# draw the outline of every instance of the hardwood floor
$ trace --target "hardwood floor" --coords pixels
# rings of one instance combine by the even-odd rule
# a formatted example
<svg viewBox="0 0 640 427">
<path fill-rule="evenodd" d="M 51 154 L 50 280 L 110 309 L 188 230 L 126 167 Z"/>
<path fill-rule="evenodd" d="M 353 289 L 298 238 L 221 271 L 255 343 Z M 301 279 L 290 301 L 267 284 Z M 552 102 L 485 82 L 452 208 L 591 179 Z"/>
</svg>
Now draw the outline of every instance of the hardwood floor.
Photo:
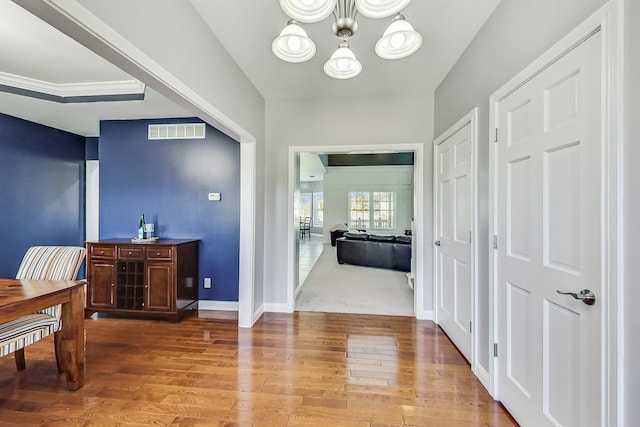
<svg viewBox="0 0 640 427">
<path fill-rule="evenodd" d="M 205 426 L 511 426 L 516 424 L 498 403 L 494 402 L 445 335 L 433 322 L 404 317 L 313 313 L 265 314 L 252 329 L 238 329 L 235 313 L 202 311 L 176 324 L 154 320 L 111 318 L 87 319 L 86 324 L 86 368 L 85 387 L 75 392 L 67 391 L 64 375 L 57 373 L 52 339 L 48 338 L 26 348 L 26 370 L 17 373 L 12 355 L 0 359 L 0 425 L 158 425 Z"/>
</svg>

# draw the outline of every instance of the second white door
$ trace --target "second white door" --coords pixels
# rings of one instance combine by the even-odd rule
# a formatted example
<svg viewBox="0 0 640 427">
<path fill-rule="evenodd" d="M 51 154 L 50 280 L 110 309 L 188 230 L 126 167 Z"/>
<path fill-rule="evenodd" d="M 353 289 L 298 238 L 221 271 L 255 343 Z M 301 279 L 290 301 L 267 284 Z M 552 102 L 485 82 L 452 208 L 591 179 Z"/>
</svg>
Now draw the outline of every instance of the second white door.
<svg viewBox="0 0 640 427">
<path fill-rule="evenodd" d="M 436 320 L 465 357 L 471 362 L 472 344 L 472 282 L 473 278 L 472 257 L 472 244 L 473 180 L 472 176 L 473 138 L 471 121 L 467 121 L 463 126 L 453 130 L 450 136 L 435 140 L 434 166 L 436 187 L 436 249 L 436 281 L 437 293 Z"/>
</svg>

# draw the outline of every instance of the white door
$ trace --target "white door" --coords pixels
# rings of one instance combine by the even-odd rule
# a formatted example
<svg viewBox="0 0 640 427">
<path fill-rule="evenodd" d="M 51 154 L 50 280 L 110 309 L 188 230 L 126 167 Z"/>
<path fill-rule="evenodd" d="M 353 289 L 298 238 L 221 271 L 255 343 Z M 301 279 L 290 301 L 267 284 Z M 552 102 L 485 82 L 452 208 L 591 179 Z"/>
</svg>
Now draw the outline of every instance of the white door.
<svg viewBox="0 0 640 427">
<path fill-rule="evenodd" d="M 601 294 L 602 237 L 603 171 L 601 160 L 601 36 L 599 31 L 495 105 L 498 131 L 495 150 L 496 182 L 496 220 L 497 242 L 496 261 L 498 361 L 497 392 L 503 404 L 520 424 L 526 426 L 584 426 L 601 425 L 601 299 L 590 306 L 567 295 L 558 295 L 557 290 L 575 292 L 589 288 L 598 299 Z"/>
<path fill-rule="evenodd" d="M 435 248 L 436 262 L 436 281 L 437 293 L 436 320 L 465 357 L 471 362 L 472 337 L 471 332 L 472 306 L 472 252 L 471 243 L 473 196 L 472 165 L 472 126 L 469 122 L 443 141 L 436 140 L 434 160 L 436 209 L 436 244 Z"/>
</svg>

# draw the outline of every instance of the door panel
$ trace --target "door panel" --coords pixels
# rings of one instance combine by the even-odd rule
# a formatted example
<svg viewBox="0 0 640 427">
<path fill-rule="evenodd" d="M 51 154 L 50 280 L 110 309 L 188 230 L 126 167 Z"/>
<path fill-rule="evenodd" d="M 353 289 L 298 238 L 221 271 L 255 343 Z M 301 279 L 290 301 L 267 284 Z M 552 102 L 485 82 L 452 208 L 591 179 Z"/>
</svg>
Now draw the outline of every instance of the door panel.
<svg viewBox="0 0 640 427">
<path fill-rule="evenodd" d="M 172 263 L 155 263 L 147 262 L 146 278 L 148 282 L 146 288 L 147 291 L 145 309 L 148 310 L 159 310 L 164 311 L 171 310 L 173 297 L 172 293 L 175 288 L 173 276 L 173 267 Z"/>
<path fill-rule="evenodd" d="M 497 104 L 498 136 L 495 153 L 497 171 L 496 192 L 496 227 L 498 238 L 496 269 L 498 324 L 498 343 L 505 351 L 499 351 L 497 385 L 500 400 L 522 426 L 587 426 L 600 424 L 601 355 L 601 303 L 589 306 L 568 296 L 558 295 L 555 290 L 576 292 L 588 288 L 601 297 L 600 281 L 602 258 L 601 243 L 602 182 L 601 151 L 600 33 L 596 33 Z"/>
<path fill-rule="evenodd" d="M 89 305 L 92 307 L 98 307 L 109 308 L 114 307 L 114 286 L 116 282 L 115 277 L 115 265 L 114 261 L 92 261 L 89 269 L 91 276 L 89 282 L 91 289 L 89 293 L 90 297 Z"/>
<path fill-rule="evenodd" d="M 473 204 L 472 183 L 472 125 L 467 123 L 435 147 L 436 188 L 437 194 L 436 238 L 441 243 L 436 249 L 438 303 L 436 309 L 436 320 L 466 358 L 471 361 L 471 344 L 472 294 L 471 237 Z"/>
</svg>

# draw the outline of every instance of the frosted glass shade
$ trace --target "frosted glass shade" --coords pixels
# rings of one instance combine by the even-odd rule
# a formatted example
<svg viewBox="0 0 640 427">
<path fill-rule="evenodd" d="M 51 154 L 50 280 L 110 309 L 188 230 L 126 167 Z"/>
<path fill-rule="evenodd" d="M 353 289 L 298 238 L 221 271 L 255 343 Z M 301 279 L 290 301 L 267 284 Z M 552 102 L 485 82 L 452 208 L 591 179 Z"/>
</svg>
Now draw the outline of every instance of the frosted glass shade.
<svg viewBox="0 0 640 427">
<path fill-rule="evenodd" d="M 359 13 L 370 18 L 383 18 L 391 16 L 399 12 L 409 4 L 411 0 L 355 0 L 356 7 Z"/>
<path fill-rule="evenodd" d="M 309 38 L 303 28 L 298 25 L 295 21 L 291 20 L 281 32 L 279 36 L 275 38 L 272 44 L 272 52 L 280 59 L 287 62 L 297 63 L 306 61 L 312 58 L 316 51 L 315 43 Z"/>
<path fill-rule="evenodd" d="M 330 15 L 336 7 L 337 0 L 280 0 L 280 5 L 283 11 L 291 18 L 303 23 L 313 23 L 321 21 Z"/>
<path fill-rule="evenodd" d="M 324 72 L 330 77 L 337 79 L 349 79 L 357 76 L 362 70 L 362 65 L 356 58 L 354 53 L 350 49 L 347 43 L 341 43 L 338 48 L 331 56 L 329 60 L 324 63 Z"/>
<path fill-rule="evenodd" d="M 376 44 L 375 51 L 378 56 L 384 59 L 398 59 L 406 57 L 417 51 L 421 46 L 422 42 L 422 38 L 420 34 L 414 30 L 412 26 L 406 21 L 402 15 L 398 15 L 385 31 L 383 35 Z"/>
</svg>

